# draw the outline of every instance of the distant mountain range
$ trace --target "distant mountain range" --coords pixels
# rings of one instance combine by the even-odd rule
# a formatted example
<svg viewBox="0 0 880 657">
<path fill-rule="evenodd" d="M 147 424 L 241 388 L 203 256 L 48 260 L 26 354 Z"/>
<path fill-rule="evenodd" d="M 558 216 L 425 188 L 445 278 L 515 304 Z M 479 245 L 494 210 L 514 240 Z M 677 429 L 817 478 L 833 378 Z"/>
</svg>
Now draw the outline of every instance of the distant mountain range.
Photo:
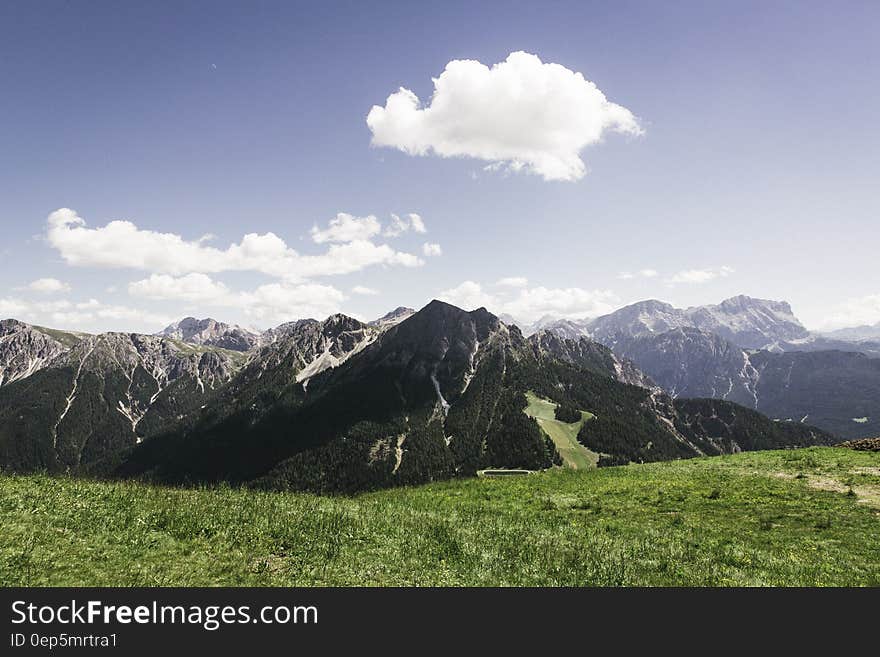
<svg viewBox="0 0 880 657">
<path fill-rule="evenodd" d="M 146 478 L 165 482 L 228 481 L 279 488 L 349 491 L 472 475 L 479 469 L 503 467 L 538 469 L 561 463 L 558 446 L 525 411 L 527 392 L 596 416 L 583 424 L 577 440 L 605 465 L 758 449 L 831 443 L 836 439 L 806 422 L 774 422 L 757 412 L 725 400 L 673 399 L 633 364 L 590 338 L 568 339 L 546 330 L 527 337 L 484 309 L 468 312 L 435 300 L 417 313 L 402 307 L 369 324 L 338 314 L 323 321 L 301 320 L 258 334 L 212 320 L 186 319 L 155 336 L 115 333 L 92 336 L 43 329 L 15 321 L 3 322 L 0 345 L 0 464 L 3 468 Z"/>
<path fill-rule="evenodd" d="M 873 325 L 865 325 L 857 327 L 840 329 L 822 334 L 826 339 L 856 342 L 873 341 L 880 341 L 880 322 Z"/>
<path fill-rule="evenodd" d="M 871 340 L 870 326 L 822 335 L 807 332 L 787 303 L 738 296 L 715 305 L 678 309 L 666 303 L 652 300 L 636 303 L 599 318 L 583 321 L 547 318 L 525 328 L 526 333 L 537 330 L 551 331 L 568 338 L 589 337 L 611 348 L 619 357 L 630 360 L 673 397 L 709 397 L 735 401 L 787 422 L 809 422 L 848 439 L 880 434 L 880 342 Z"/>
</svg>

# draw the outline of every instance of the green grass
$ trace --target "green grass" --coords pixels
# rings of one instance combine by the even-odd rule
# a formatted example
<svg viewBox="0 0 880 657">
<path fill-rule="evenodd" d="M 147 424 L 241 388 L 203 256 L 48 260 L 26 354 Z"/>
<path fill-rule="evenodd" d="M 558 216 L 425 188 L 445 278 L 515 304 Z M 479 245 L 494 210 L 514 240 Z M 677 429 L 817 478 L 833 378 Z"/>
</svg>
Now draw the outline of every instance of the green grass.
<svg viewBox="0 0 880 657">
<path fill-rule="evenodd" d="M 588 449 L 578 442 L 577 436 L 584 422 L 594 417 L 590 412 L 580 411 L 582 416 L 580 421 L 572 423 L 561 422 L 555 419 L 555 413 L 556 403 L 539 397 L 532 392 L 526 392 L 528 404 L 524 412 L 536 420 L 541 428 L 553 441 L 566 467 L 574 469 L 587 469 L 596 467 L 600 455 Z"/>
<path fill-rule="evenodd" d="M 732 585 L 880 585 L 880 454 L 836 448 L 811 448 L 579 471 L 556 469 L 526 477 L 476 478 L 339 498 L 221 488 L 184 490 L 127 483 L 105 483 L 41 476 L 0 476 L 0 585 Z"/>
</svg>

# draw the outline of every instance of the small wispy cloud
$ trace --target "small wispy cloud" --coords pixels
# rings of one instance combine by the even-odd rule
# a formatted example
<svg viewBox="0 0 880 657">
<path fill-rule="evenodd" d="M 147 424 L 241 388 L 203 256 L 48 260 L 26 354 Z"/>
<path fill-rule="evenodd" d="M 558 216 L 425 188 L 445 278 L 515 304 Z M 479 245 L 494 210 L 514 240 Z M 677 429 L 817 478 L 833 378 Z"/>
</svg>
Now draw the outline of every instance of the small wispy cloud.
<svg viewBox="0 0 880 657">
<path fill-rule="evenodd" d="M 666 282 L 670 285 L 683 284 L 699 284 L 706 283 L 719 278 L 727 277 L 735 272 L 733 268 L 725 265 L 717 268 L 696 269 L 682 270 L 669 277 Z"/>
<path fill-rule="evenodd" d="M 56 293 L 67 292 L 71 290 L 71 286 L 67 283 L 54 278 L 41 278 L 31 282 L 27 286 L 28 290 L 42 294 L 52 294 Z"/>
<path fill-rule="evenodd" d="M 630 280 L 638 278 L 654 278 L 659 276 L 659 271 L 652 269 L 642 269 L 635 272 L 621 272 L 617 278 L 623 280 Z"/>
</svg>

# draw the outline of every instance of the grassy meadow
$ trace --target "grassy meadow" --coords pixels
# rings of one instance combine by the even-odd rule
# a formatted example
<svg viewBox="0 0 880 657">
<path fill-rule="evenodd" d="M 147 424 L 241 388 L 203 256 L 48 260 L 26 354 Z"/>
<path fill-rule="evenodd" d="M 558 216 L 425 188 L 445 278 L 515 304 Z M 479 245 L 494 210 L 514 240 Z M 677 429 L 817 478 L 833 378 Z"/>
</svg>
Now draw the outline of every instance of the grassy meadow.
<svg viewBox="0 0 880 657">
<path fill-rule="evenodd" d="M 578 434 L 583 424 L 594 417 L 590 412 L 580 411 L 582 417 L 578 422 L 567 423 L 555 419 L 555 411 L 557 403 L 540 397 L 529 391 L 526 395 L 528 405 L 523 411 L 528 415 L 536 420 L 538 424 L 554 443 L 566 467 L 581 470 L 596 467 L 600 455 L 583 446 L 577 439 Z"/>
<path fill-rule="evenodd" d="M 880 585 L 880 454 L 837 448 L 808 448 L 586 470 L 557 469 L 522 477 L 468 479 L 345 497 L 328 497 L 227 488 L 185 489 L 154 487 L 131 482 L 111 483 L 42 476 L 0 475 L 0 583 L 4 585 L 557 585 Z"/>
</svg>

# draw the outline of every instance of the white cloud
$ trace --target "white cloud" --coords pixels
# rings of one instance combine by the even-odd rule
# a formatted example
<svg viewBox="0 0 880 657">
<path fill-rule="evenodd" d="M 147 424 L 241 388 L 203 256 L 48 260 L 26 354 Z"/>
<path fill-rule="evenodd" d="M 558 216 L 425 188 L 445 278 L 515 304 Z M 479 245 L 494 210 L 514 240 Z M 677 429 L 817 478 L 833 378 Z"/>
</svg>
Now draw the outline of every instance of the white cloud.
<svg viewBox="0 0 880 657">
<path fill-rule="evenodd" d="M 7 298 L 0 300 L 0 317 L 14 317 L 26 322 L 73 330 L 140 330 L 152 332 L 171 322 L 167 315 L 119 305 L 109 305 L 93 299 L 74 303 L 68 300 L 34 301 Z"/>
<path fill-rule="evenodd" d="M 409 213 L 405 218 L 395 214 L 391 214 L 391 223 L 382 234 L 387 237 L 397 237 L 410 230 L 422 234 L 427 232 L 425 224 L 420 215 L 413 213 Z"/>
<path fill-rule="evenodd" d="M 427 232 L 427 229 L 421 216 L 412 212 L 408 216 L 413 230 L 417 233 L 423 234 Z"/>
<path fill-rule="evenodd" d="M 442 249 L 440 245 L 436 243 L 427 243 L 427 242 L 423 244 L 422 250 L 424 255 L 429 257 L 442 255 Z"/>
<path fill-rule="evenodd" d="M 605 290 L 587 290 L 580 288 L 547 288 L 542 286 L 517 290 L 512 297 L 504 294 L 492 294 L 484 290 L 480 284 L 472 281 L 466 281 L 457 287 L 440 292 L 439 299 L 468 310 L 483 306 L 495 314 L 509 314 L 521 321 L 530 322 L 548 314 L 561 317 L 580 318 L 596 316 L 610 312 L 614 309 L 617 298 L 612 292 Z"/>
<path fill-rule="evenodd" d="M 617 278 L 623 280 L 631 280 L 637 278 L 653 278 L 659 276 L 659 272 L 653 269 L 641 269 L 634 273 L 630 272 L 621 272 Z"/>
<path fill-rule="evenodd" d="M 154 300 L 169 300 L 169 299 L 208 303 L 227 297 L 230 293 L 229 289 L 223 284 L 212 280 L 209 276 L 199 273 L 191 273 L 181 277 L 175 277 L 165 274 L 153 274 L 147 279 L 131 282 L 128 287 L 129 295 Z"/>
<path fill-rule="evenodd" d="M 25 301 L 19 299 L 7 297 L 8 298 L 0 298 L 0 319 L 6 319 L 13 318 L 20 319 L 20 317 L 26 313 L 29 307 Z"/>
<path fill-rule="evenodd" d="M 41 278 L 31 282 L 27 287 L 29 290 L 44 294 L 50 294 L 70 291 L 70 285 L 55 278 Z"/>
<path fill-rule="evenodd" d="M 726 266 L 722 266 L 718 268 L 682 270 L 667 279 L 667 283 L 671 285 L 684 283 L 685 284 L 698 284 L 705 283 L 720 278 L 726 277 L 735 272 L 733 268 Z"/>
<path fill-rule="evenodd" d="M 533 320 L 547 314 L 563 317 L 578 318 L 601 315 L 613 311 L 616 298 L 612 292 L 605 290 L 587 290 L 575 287 L 565 288 L 553 288 L 538 287 L 522 290 L 517 297 L 504 304 L 504 312 L 525 321 Z"/>
<path fill-rule="evenodd" d="M 434 93 L 426 107 L 410 89 L 402 88 L 388 96 L 385 106 L 373 106 L 366 119 L 374 145 L 396 148 L 410 155 L 426 155 L 433 153 L 442 157 L 469 157 L 491 162 L 490 168 L 505 167 L 515 171 L 524 170 L 541 176 L 546 180 L 579 180 L 588 171 L 579 154 L 585 147 L 599 142 L 607 131 L 640 136 L 642 130 L 636 118 L 627 108 L 609 101 L 601 91 L 581 74 L 558 64 L 544 63 L 534 54 L 513 51 L 504 62 L 488 67 L 475 60 L 452 60 L 434 81 Z"/>
<path fill-rule="evenodd" d="M 378 295 L 379 291 L 375 289 L 359 285 L 352 288 L 352 293 L 357 295 L 372 296 Z"/>
<path fill-rule="evenodd" d="M 331 286 L 313 283 L 294 285 L 283 283 L 270 283 L 259 287 L 252 292 L 239 294 L 238 304 L 254 322 L 266 326 L 303 318 L 323 318 L 340 311 L 340 307 L 345 298 L 342 292 Z"/>
<path fill-rule="evenodd" d="M 880 324 L 880 293 L 856 298 L 851 298 L 832 308 L 828 315 L 818 328 L 824 330 L 829 330 L 867 325 Z"/>
<path fill-rule="evenodd" d="M 312 277 L 351 273 L 376 265 L 421 266 L 424 262 L 415 255 L 397 251 L 385 244 L 376 244 L 362 236 L 374 230 L 370 222 L 334 222 L 324 231 L 319 230 L 320 239 L 327 242 L 351 239 L 343 243 L 332 243 L 325 253 L 317 255 L 300 255 L 274 233 L 244 235 L 240 243 L 231 245 L 224 250 L 206 246 L 199 241 L 186 241 L 180 235 L 140 229 L 130 221 L 112 221 L 103 227 L 87 228 L 84 221 L 72 210 L 64 208 L 51 213 L 48 219 L 47 239 L 69 265 L 114 268 L 129 268 L 176 276 L 192 273 L 210 274 L 228 271 L 252 271 L 289 281 L 302 281 Z"/>
<path fill-rule="evenodd" d="M 496 298 L 485 292 L 479 284 L 473 281 L 466 281 L 455 287 L 441 292 L 437 297 L 441 300 L 466 310 L 472 310 L 481 307 L 485 307 L 490 310 L 496 306 Z"/>
<path fill-rule="evenodd" d="M 264 325 L 308 317 L 322 318 L 340 311 L 340 306 L 345 297 L 342 292 L 331 286 L 313 283 L 297 284 L 286 282 L 264 284 L 251 291 L 235 291 L 203 274 L 190 274 L 179 277 L 161 274 L 155 274 L 146 279 L 130 283 L 128 289 L 131 296 L 160 301 L 181 301 L 200 304 L 200 307 L 220 307 L 238 310 L 254 322 Z"/>
<path fill-rule="evenodd" d="M 503 287 L 522 288 L 528 286 L 528 279 L 524 277 L 506 277 L 498 280 L 495 284 L 497 286 Z"/>
<path fill-rule="evenodd" d="M 327 228 L 322 230 L 315 226 L 311 229 L 311 235 L 314 242 L 320 244 L 328 242 L 349 242 L 361 240 L 367 240 L 380 233 L 381 225 L 375 216 L 359 217 L 344 213 L 338 213 L 336 217 L 330 220 Z"/>
</svg>

